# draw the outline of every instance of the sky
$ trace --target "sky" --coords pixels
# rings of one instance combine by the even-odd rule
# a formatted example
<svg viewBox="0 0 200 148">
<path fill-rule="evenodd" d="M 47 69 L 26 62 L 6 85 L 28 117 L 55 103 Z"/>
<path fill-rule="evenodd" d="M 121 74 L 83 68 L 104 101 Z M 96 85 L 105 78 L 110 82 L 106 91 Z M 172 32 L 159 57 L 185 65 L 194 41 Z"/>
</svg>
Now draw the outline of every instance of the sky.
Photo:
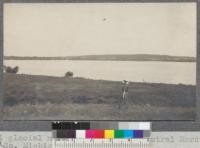
<svg viewBox="0 0 200 148">
<path fill-rule="evenodd" d="M 57 3 L 39 4 L 18 4 L 4 4 L 4 55 L 9 56 L 68 56 L 87 55 L 110 54 L 159 54 L 181 56 L 196 56 L 196 3 L 111 3 L 79 3 L 74 4 L 70 3 L 61 4 Z"/>
</svg>

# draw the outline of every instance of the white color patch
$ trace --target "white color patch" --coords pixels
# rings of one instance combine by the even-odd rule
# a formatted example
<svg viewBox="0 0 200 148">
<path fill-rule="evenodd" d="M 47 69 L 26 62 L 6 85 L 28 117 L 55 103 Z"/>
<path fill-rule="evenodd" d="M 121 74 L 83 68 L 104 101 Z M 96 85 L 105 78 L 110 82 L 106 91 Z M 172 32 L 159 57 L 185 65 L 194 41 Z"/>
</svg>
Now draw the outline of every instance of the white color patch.
<svg viewBox="0 0 200 148">
<path fill-rule="evenodd" d="M 76 138 L 85 138 L 86 137 L 85 133 L 86 134 L 85 130 L 76 130 Z"/>
</svg>

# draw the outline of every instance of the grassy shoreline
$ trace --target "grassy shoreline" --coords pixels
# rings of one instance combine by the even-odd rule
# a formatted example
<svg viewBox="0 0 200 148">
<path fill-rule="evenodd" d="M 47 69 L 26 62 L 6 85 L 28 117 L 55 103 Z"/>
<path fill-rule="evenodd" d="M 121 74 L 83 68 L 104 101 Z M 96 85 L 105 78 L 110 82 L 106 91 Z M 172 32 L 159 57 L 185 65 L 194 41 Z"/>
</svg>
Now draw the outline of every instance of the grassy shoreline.
<svg viewBox="0 0 200 148">
<path fill-rule="evenodd" d="M 99 80 L 95 80 L 80 78 L 71 78 L 33 75 L 15 74 L 4 74 L 4 82 L 5 86 L 4 97 L 5 113 L 4 117 L 7 119 L 11 118 L 24 119 L 53 119 L 58 118 L 63 119 L 108 120 L 132 120 L 130 119 L 139 120 L 167 120 L 190 120 L 194 118 L 195 94 L 195 86 L 191 85 L 175 84 L 145 83 L 141 83 L 131 82 L 129 88 L 129 95 L 128 104 L 121 110 L 118 109 L 118 100 L 120 99 L 122 92 L 122 86 L 121 82 Z"/>
</svg>

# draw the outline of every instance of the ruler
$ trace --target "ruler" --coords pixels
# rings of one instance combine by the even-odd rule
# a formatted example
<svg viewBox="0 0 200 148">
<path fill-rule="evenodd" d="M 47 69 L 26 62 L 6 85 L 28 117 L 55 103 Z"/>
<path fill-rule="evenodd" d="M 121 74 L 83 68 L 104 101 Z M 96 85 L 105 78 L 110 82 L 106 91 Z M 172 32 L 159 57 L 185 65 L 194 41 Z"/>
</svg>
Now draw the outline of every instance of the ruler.
<svg viewBox="0 0 200 148">
<path fill-rule="evenodd" d="M 53 139 L 52 142 L 52 148 L 150 148 L 151 146 L 147 139 Z"/>
</svg>

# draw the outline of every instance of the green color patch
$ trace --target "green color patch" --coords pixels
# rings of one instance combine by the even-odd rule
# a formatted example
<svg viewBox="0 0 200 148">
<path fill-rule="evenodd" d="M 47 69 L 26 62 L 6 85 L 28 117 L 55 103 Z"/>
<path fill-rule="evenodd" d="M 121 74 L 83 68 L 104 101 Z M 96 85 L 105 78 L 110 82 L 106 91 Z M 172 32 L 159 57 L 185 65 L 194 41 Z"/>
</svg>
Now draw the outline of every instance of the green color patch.
<svg viewBox="0 0 200 148">
<path fill-rule="evenodd" d="M 115 138 L 124 138 L 124 131 L 122 130 L 115 130 Z"/>
</svg>

